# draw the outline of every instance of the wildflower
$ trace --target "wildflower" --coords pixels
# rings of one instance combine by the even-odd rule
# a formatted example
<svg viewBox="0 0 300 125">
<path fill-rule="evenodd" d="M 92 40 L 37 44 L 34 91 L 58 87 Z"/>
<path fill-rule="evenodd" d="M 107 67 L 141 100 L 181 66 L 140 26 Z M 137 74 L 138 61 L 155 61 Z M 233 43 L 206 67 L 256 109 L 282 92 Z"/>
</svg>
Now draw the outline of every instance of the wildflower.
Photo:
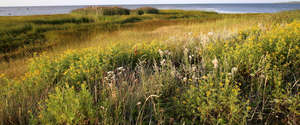
<svg viewBox="0 0 300 125">
<path fill-rule="evenodd" d="M 139 106 L 137 105 L 141 105 L 141 104 L 140 100 L 136 105 Z"/>
<path fill-rule="evenodd" d="M 194 76 L 193 74 L 192 78 L 193 80 L 197 80 L 198 79 L 195 74 Z"/>
<path fill-rule="evenodd" d="M 209 77 L 206 76 L 202 76 L 202 79 L 207 79 Z"/>
<path fill-rule="evenodd" d="M 166 51 L 165 49 L 164 54 L 169 55 L 170 52 L 167 50 Z"/>
<path fill-rule="evenodd" d="M 212 32 L 208 32 L 208 36 L 211 36 L 215 33 Z"/>
<path fill-rule="evenodd" d="M 109 74 L 109 75 L 114 73 L 112 72 L 114 71 L 110 71 L 106 73 Z"/>
<path fill-rule="evenodd" d="M 117 70 L 123 72 L 121 71 L 125 71 L 125 68 L 121 67 L 117 68 Z"/>
<path fill-rule="evenodd" d="M 252 109 L 250 108 L 252 107 L 248 106 L 245 108 L 249 111 Z"/>
<path fill-rule="evenodd" d="M 158 50 L 161 57 L 164 55 L 164 52 L 160 49 Z"/>
<path fill-rule="evenodd" d="M 234 74 L 236 73 L 238 69 L 235 67 L 234 66 L 231 70 L 231 73 Z"/>
<path fill-rule="evenodd" d="M 99 107 L 103 110 L 106 109 L 102 106 Z"/>
<path fill-rule="evenodd" d="M 191 61 L 193 59 L 194 55 L 190 55 L 189 58 Z"/>
<path fill-rule="evenodd" d="M 166 62 L 164 58 L 160 63 L 162 64 L 160 65 L 165 65 L 165 61 Z"/>
<path fill-rule="evenodd" d="M 118 70 L 123 70 L 123 67 L 119 67 L 119 68 L 116 69 Z"/>
<path fill-rule="evenodd" d="M 212 62 L 214 66 L 215 69 L 219 68 L 218 67 L 218 61 L 216 57 L 215 58 Z"/>
<path fill-rule="evenodd" d="M 221 82 L 218 84 L 222 87 L 224 84 Z"/>
<path fill-rule="evenodd" d="M 196 66 L 193 66 L 192 69 L 193 72 L 196 72 L 197 68 Z"/>
<path fill-rule="evenodd" d="M 185 76 L 183 79 L 183 82 L 187 82 L 187 78 Z"/>
<path fill-rule="evenodd" d="M 209 97 L 211 93 L 212 92 L 208 91 L 206 93 L 207 97 Z"/>
<path fill-rule="evenodd" d="M 0 78 L 3 78 L 5 75 L 4 74 L 0 74 Z"/>
</svg>

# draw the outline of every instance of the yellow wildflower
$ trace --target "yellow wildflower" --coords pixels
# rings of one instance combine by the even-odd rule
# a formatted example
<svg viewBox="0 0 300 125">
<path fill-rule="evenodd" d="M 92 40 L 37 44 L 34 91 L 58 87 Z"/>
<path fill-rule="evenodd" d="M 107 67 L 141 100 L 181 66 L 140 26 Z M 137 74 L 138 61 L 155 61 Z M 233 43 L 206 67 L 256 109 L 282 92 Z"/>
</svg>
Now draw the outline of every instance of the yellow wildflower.
<svg viewBox="0 0 300 125">
<path fill-rule="evenodd" d="M 211 93 L 212 92 L 208 91 L 206 93 L 207 97 L 209 97 Z"/>
</svg>

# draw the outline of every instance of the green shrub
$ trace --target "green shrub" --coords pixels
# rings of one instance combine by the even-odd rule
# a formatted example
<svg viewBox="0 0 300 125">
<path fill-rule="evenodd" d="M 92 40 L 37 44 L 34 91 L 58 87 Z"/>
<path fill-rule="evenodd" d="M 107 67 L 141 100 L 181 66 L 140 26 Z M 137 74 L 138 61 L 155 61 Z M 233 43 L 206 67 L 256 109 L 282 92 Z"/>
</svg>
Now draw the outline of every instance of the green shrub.
<svg viewBox="0 0 300 125">
<path fill-rule="evenodd" d="M 71 13 L 75 13 L 87 15 L 110 15 L 108 16 L 115 15 L 128 15 L 130 14 L 130 10 L 125 8 L 117 7 L 86 7 L 88 8 L 83 8 L 71 11 L 73 12 Z"/>
<path fill-rule="evenodd" d="M 248 104 L 247 100 L 240 100 L 239 96 L 240 94 L 240 88 L 232 83 L 228 80 L 218 83 L 216 81 L 212 81 L 210 80 L 202 80 L 197 84 L 192 84 L 188 89 L 178 101 L 179 106 L 184 110 L 177 109 L 180 111 L 185 112 L 183 113 L 178 112 L 178 115 L 182 115 L 182 120 L 189 124 L 246 124 L 247 122 L 248 113 L 251 108 Z"/>
<path fill-rule="evenodd" d="M 35 24 L 40 24 L 38 25 L 45 24 L 54 24 L 52 25 L 58 24 L 73 23 L 79 24 L 82 23 L 90 23 L 94 22 L 94 20 L 90 18 L 85 17 L 81 17 L 79 18 L 70 18 L 60 19 L 48 20 L 50 19 L 46 20 L 33 20 L 32 22 Z"/>
<path fill-rule="evenodd" d="M 49 95 L 49 99 L 46 99 L 45 104 L 45 106 L 41 105 L 41 110 L 37 117 L 33 119 L 32 120 L 32 124 L 89 124 L 87 123 L 93 124 L 94 118 L 95 116 L 93 108 L 93 102 L 92 97 L 84 84 L 81 85 L 81 89 L 78 93 L 73 87 L 70 88 L 67 84 L 66 88 L 58 88 L 58 86 L 55 90 L 55 93 Z"/>
<path fill-rule="evenodd" d="M 146 14 L 159 14 L 159 10 L 155 8 L 151 7 L 140 7 L 142 8 L 137 8 L 136 11 L 142 11 Z"/>
<path fill-rule="evenodd" d="M 130 11 L 134 14 L 139 15 L 143 15 L 144 13 L 144 11 L 142 10 L 137 9 L 135 10 Z"/>
</svg>

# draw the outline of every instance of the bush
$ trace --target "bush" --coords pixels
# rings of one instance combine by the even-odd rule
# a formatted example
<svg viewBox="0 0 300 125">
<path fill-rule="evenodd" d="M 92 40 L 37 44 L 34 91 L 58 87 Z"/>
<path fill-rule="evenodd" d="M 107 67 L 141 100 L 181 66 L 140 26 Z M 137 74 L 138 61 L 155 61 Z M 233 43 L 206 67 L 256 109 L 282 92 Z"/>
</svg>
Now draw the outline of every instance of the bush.
<svg viewBox="0 0 300 125">
<path fill-rule="evenodd" d="M 140 11 L 142 11 L 146 14 L 159 14 L 159 10 L 155 8 L 149 7 L 142 7 L 135 10 Z"/>
<path fill-rule="evenodd" d="M 184 113 L 178 113 L 178 115 L 182 115 L 182 120 L 190 124 L 192 123 L 195 124 L 246 124 L 247 122 L 246 118 L 251 108 L 248 105 L 246 100 L 242 101 L 239 98 L 240 92 L 240 88 L 232 83 L 228 79 L 224 82 L 217 83 L 216 81 L 205 80 L 201 80 L 198 85 L 191 85 L 178 102 L 178 103 Z"/>
<path fill-rule="evenodd" d="M 132 10 L 133 14 L 139 15 L 143 15 L 144 13 L 144 11 L 142 10 L 135 9 L 137 10 Z"/>
<path fill-rule="evenodd" d="M 75 10 L 72 11 L 72 13 L 82 14 L 87 15 L 111 15 L 109 16 L 114 15 L 128 15 L 130 14 L 130 10 L 125 8 L 117 7 L 86 7 L 88 8 L 83 8 Z"/>
<path fill-rule="evenodd" d="M 57 87 L 54 94 L 50 94 L 48 99 L 45 101 L 46 105 L 45 106 L 41 105 L 41 111 L 38 116 L 38 117 L 32 120 L 32 124 L 40 124 L 38 123 L 45 124 L 85 124 L 89 123 L 85 121 L 93 122 L 93 116 L 94 118 L 93 102 L 92 97 L 84 84 L 81 85 L 81 90 L 77 93 L 73 87 L 71 88 L 67 85 L 65 89 L 63 88 L 59 88 Z"/>
</svg>

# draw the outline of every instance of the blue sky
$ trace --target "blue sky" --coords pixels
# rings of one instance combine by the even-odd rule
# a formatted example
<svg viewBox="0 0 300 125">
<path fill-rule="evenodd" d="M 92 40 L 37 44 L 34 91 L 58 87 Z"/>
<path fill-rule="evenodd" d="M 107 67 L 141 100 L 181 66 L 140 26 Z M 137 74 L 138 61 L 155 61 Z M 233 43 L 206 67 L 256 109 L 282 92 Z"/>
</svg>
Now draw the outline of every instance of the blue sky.
<svg viewBox="0 0 300 125">
<path fill-rule="evenodd" d="M 117 4 L 167 4 L 186 3 L 262 3 L 279 2 L 296 1 L 300 1 L 300 0 L 0 0 L 0 6 L 31 6 L 60 5 L 98 5 Z"/>
</svg>

